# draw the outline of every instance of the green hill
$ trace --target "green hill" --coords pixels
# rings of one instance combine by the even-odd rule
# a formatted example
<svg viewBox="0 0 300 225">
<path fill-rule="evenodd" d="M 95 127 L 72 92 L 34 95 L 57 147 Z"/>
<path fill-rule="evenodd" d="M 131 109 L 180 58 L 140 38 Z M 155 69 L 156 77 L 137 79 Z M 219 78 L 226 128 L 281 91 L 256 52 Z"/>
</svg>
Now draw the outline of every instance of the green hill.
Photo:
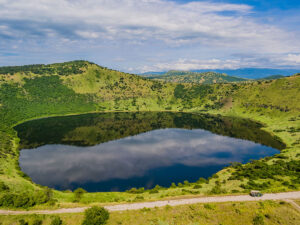
<svg viewBox="0 0 300 225">
<path fill-rule="evenodd" d="M 166 73 L 161 75 L 148 75 L 146 76 L 147 78 L 169 82 L 184 83 L 191 83 L 206 84 L 225 83 L 238 82 L 247 81 L 248 79 L 241 78 L 232 76 L 229 76 L 223 73 L 209 72 L 205 72 L 199 73 L 195 72 L 183 71 L 170 71 Z"/>
<path fill-rule="evenodd" d="M 271 80 L 284 78 L 286 76 L 280 75 L 270 75 L 272 76 L 268 76 L 263 78 L 257 79 L 260 80 Z"/>
<path fill-rule="evenodd" d="M 18 165 L 19 149 L 19 139 L 13 127 L 25 121 L 49 116 L 79 114 L 93 112 L 137 111 L 165 111 L 219 114 L 256 120 L 264 125 L 264 131 L 276 136 L 284 142 L 287 147 L 279 155 L 241 166 L 225 168 L 221 171 L 197 192 L 203 194 L 211 193 L 220 194 L 226 192 L 247 192 L 249 188 L 260 189 L 266 191 L 284 191 L 300 189 L 299 157 L 300 153 L 300 75 L 273 80 L 252 81 L 235 83 L 220 83 L 209 85 L 201 85 L 193 83 L 171 83 L 148 79 L 138 76 L 108 69 L 86 61 L 75 61 L 64 63 L 45 65 L 34 65 L 18 67 L 0 67 L 0 206 L 7 207 L 26 207 L 51 201 L 58 200 L 61 207 L 77 206 L 73 201 L 73 193 L 55 191 L 51 196 L 48 189 L 35 184 L 21 171 Z M 83 199 L 83 203 L 102 202 L 118 202 L 134 201 L 136 194 L 132 193 L 87 193 Z M 140 193 L 145 200 L 161 199 L 165 197 L 182 195 L 181 187 L 169 189 L 163 189 L 156 194 Z M 185 186 L 185 194 L 196 193 L 191 186 Z"/>
</svg>

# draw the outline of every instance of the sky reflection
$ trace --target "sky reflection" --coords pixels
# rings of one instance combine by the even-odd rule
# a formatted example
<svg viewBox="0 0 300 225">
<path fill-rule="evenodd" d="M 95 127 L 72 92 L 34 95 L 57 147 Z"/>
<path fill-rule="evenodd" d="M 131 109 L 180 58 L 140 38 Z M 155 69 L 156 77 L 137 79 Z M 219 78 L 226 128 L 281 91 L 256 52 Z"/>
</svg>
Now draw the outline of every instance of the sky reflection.
<svg viewBox="0 0 300 225">
<path fill-rule="evenodd" d="M 74 189 L 78 187 L 83 187 L 90 191 L 100 191 L 123 190 L 133 187 L 143 187 L 150 188 L 158 184 L 164 186 L 168 186 L 173 182 L 181 182 L 185 180 L 194 181 L 201 177 L 208 177 L 231 162 L 240 162 L 244 163 L 252 159 L 257 159 L 277 153 L 275 149 L 248 141 L 214 134 L 208 131 L 197 129 L 192 130 L 178 129 L 165 129 L 155 130 L 137 135 L 89 147 L 82 147 L 57 144 L 53 145 L 45 145 L 32 150 L 22 150 L 20 156 L 20 165 L 23 171 L 31 177 L 34 182 L 51 187 L 59 189 Z"/>
</svg>

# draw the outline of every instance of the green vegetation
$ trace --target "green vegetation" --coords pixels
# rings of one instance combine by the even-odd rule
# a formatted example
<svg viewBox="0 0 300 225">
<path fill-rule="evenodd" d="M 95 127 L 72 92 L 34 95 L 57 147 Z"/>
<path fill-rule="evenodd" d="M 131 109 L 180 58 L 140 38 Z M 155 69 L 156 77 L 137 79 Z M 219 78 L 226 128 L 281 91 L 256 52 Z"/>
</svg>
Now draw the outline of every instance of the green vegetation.
<svg viewBox="0 0 300 225">
<path fill-rule="evenodd" d="M 81 188 L 76 188 L 78 189 L 74 190 L 74 202 L 79 202 L 82 197 L 85 192 L 86 194 L 86 191 L 85 190 Z"/>
<path fill-rule="evenodd" d="M 208 84 L 223 83 L 238 82 L 247 81 L 248 79 L 241 78 L 232 76 L 227 76 L 229 75 L 213 72 L 201 72 L 203 73 L 184 71 L 170 71 L 161 75 L 147 75 L 146 77 L 150 79 L 154 79 L 156 80 L 169 82 L 184 83 L 189 83 Z"/>
<path fill-rule="evenodd" d="M 300 224 L 300 213 L 289 204 L 284 202 L 270 201 L 264 201 L 262 202 L 245 202 L 227 203 L 199 204 L 187 205 L 172 207 L 174 206 L 167 206 L 160 208 L 146 208 L 138 210 L 134 210 L 118 212 L 111 212 L 107 224 L 110 225 L 118 225 L 163 224 L 169 225 L 173 224 L 198 225 L 202 224 L 223 225 L 243 224 L 244 225 L 262 224 L 269 225 L 279 225 L 283 224 L 288 225 Z M 30 224 L 36 219 L 43 220 L 43 225 L 50 225 L 51 223 L 57 216 L 49 215 L 20 215 L 16 216 L 0 216 L 0 222 L 2 225 L 17 224 L 21 220 Z M 75 225 L 81 224 L 84 219 L 84 213 L 77 214 L 64 214 L 58 215 L 64 224 Z"/>
<path fill-rule="evenodd" d="M 42 145 L 49 144 L 63 144 L 85 146 L 92 146 L 113 140 L 117 140 L 125 137 L 135 135 L 156 129 L 173 128 L 193 129 L 198 128 L 205 129 L 217 134 L 250 140 L 254 142 L 259 143 L 279 149 L 284 149 L 285 145 L 279 140 L 269 133 L 261 129 L 262 125 L 256 122 L 238 118 L 205 114 L 200 114 L 165 112 L 118 112 L 114 113 L 81 114 L 81 115 L 57 117 L 52 117 L 44 119 L 34 120 L 23 123 L 15 127 L 20 139 L 19 145 L 21 149 L 26 149 L 35 148 Z"/>
<path fill-rule="evenodd" d="M 265 77 L 261 79 L 258 80 L 271 80 L 284 78 L 286 76 L 280 75 L 272 75 L 270 76 Z"/>
<path fill-rule="evenodd" d="M 52 225 L 62 225 L 63 222 L 59 216 L 56 216 L 52 219 L 51 224 Z"/>
<path fill-rule="evenodd" d="M 300 75 L 274 80 L 208 85 L 168 83 L 154 80 L 150 80 L 133 75 L 107 69 L 85 61 L 77 61 L 60 64 L 28 66 L 22 67 L 6 67 L 0 69 L 0 189 L 1 208 L 30 207 L 40 208 L 59 207 L 66 207 L 96 203 L 119 202 L 131 202 L 175 197 L 184 195 L 188 196 L 210 194 L 237 193 L 248 192 L 248 188 L 257 188 L 267 192 L 299 190 L 300 122 Z M 74 193 L 70 192 L 50 191 L 45 187 L 34 184 L 18 167 L 19 146 L 27 143 L 21 143 L 13 127 L 25 121 L 45 117 L 87 113 L 92 112 L 111 112 L 115 111 L 168 111 L 202 113 L 221 115 L 228 117 L 245 118 L 253 120 L 263 124 L 261 128 L 255 130 L 263 135 L 252 135 L 260 138 L 256 142 L 263 143 L 267 137 L 277 136 L 285 145 L 279 155 L 244 165 L 233 165 L 219 172 L 207 181 L 202 180 L 194 184 L 175 184 L 170 188 L 157 187 L 153 190 L 140 190 L 135 193 L 126 192 L 96 193 L 86 193 L 81 196 L 78 202 L 74 202 Z M 229 132 L 237 126 L 232 120 L 227 119 L 228 130 L 211 126 L 219 132 Z M 82 143 L 87 145 L 99 140 L 90 138 Z M 76 137 L 76 131 L 69 137 L 69 141 Z M 147 126 L 140 129 L 148 130 Z M 124 135 L 131 130 L 125 130 Z M 129 120 L 124 123 L 132 124 Z M 248 172 L 252 171 L 253 175 Z"/>
<path fill-rule="evenodd" d="M 32 74 L 45 75 L 45 74 L 52 75 L 63 75 L 80 74 L 84 72 L 87 67 L 91 63 L 84 61 L 72 61 L 74 62 L 62 63 L 48 65 L 40 64 L 35 65 L 15 66 L 0 67 L 0 74 L 9 75 L 15 75 L 16 73 L 20 73 L 28 75 L 29 74 L 34 73 Z"/>
<path fill-rule="evenodd" d="M 85 211 L 85 216 L 82 225 L 101 225 L 106 224 L 108 219 L 109 219 L 109 212 L 105 209 L 102 207 L 101 207 L 94 206 L 86 210 Z"/>
</svg>

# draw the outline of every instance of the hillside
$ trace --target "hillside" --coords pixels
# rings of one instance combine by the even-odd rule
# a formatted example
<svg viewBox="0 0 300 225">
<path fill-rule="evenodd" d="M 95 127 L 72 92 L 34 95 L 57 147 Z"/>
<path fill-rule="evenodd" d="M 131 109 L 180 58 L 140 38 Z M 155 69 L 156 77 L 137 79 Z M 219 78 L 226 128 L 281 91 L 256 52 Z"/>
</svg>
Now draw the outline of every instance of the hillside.
<svg viewBox="0 0 300 225">
<path fill-rule="evenodd" d="M 170 71 L 161 75 L 146 75 L 147 78 L 152 79 L 169 82 L 184 83 L 189 83 L 206 84 L 223 83 L 238 82 L 247 81 L 247 79 L 237 77 L 229 76 L 223 73 L 209 72 L 205 72 L 201 73 L 185 71 Z"/>
<path fill-rule="evenodd" d="M 286 76 L 280 75 L 270 75 L 272 76 L 263 77 L 265 78 L 261 78 L 258 80 L 271 80 L 284 78 Z"/>
<path fill-rule="evenodd" d="M 300 75 L 274 80 L 255 81 L 207 85 L 201 85 L 190 83 L 168 83 L 144 78 L 134 75 L 108 69 L 86 61 L 75 61 L 65 63 L 46 65 L 35 65 L 19 67 L 0 67 L 0 195 L 0 207 L 28 207 L 51 201 L 55 206 L 55 201 L 59 201 L 61 207 L 68 207 L 78 204 L 73 202 L 73 193 L 55 191 L 52 195 L 47 188 L 35 184 L 18 168 L 19 146 L 19 139 L 13 127 L 25 121 L 43 117 L 62 115 L 79 114 L 91 112 L 138 111 L 165 111 L 222 114 L 227 116 L 248 118 L 262 123 L 265 131 L 280 138 L 287 146 L 279 155 L 241 166 L 229 167 L 207 182 L 197 191 L 193 190 L 193 186 L 186 186 L 184 193 L 181 187 L 159 190 L 157 194 L 140 193 L 145 200 L 158 199 L 186 194 L 204 194 L 213 193 L 218 194 L 236 192 L 247 192 L 252 188 L 267 191 L 279 191 L 298 190 L 300 186 L 299 160 L 300 150 Z M 94 202 L 117 202 L 134 201 L 137 193 L 87 193 L 83 199 L 86 204 Z M 234 123 L 228 120 L 229 126 Z M 216 184 L 222 182 L 222 187 Z"/>
</svg>

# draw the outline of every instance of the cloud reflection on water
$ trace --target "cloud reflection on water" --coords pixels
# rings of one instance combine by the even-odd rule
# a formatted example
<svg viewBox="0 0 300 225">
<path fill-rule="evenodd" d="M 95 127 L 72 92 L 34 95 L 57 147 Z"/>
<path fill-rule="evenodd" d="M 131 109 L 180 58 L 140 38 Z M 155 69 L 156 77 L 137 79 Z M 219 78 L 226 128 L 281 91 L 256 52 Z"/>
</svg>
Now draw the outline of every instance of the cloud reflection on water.
<svg viewBox="0 0 300 225">
<path fill-rule="evenodd" d="M 210 166 L 225 166 L 232 162 L 246 162 L 250 159 L 256 159 L 277 153 L 277 150 L 248 141 L 213 134 L 208 131 L 197 129 L 193 130 L 175 129 L 161 129 L 113 141 L 90 147 L 81 147 L 62 145 L 46 145 L 33 150 L 22 150 L 20 156 L 20 165 L 23 171 L 29 175 L 35 182 L 52 187 L 60 187 L 64 189 L 70 188 L 70 184 L 75 183 L 79 185 L 83 185 L 90 182 L 96 183 L 107 182 L 111 180 L 120 179 L 124 180 L 135 178 L 141 178 L 147 175 L 151 170 L 171 167 L 176 165 L 180 165 L 186 167 L 199 167 L 204 170 Z M 144 181 L 146 186 L 149 181 Z"/>
</svg>

